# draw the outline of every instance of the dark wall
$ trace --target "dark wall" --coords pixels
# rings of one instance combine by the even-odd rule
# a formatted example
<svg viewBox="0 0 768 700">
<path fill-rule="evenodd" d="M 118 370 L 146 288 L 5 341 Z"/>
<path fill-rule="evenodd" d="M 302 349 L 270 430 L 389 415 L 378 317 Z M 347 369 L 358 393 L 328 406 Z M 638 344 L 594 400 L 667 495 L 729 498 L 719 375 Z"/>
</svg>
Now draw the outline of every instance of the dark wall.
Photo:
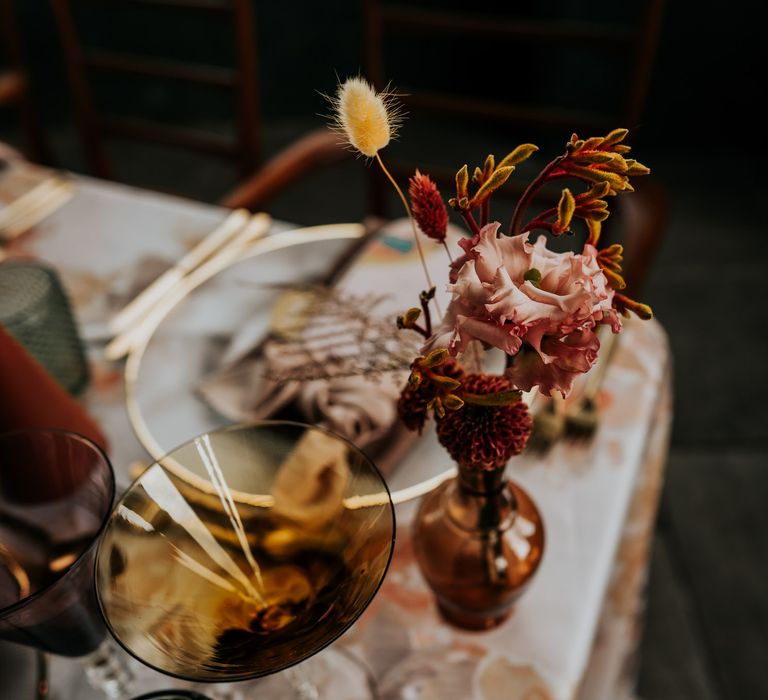
<svg viewBox="0 0 768 700">
<path fill-rule="evenodd" d="M 694 138 L 729 140 L 732 147 L 747 145 L 743 135 L 763 117 L 758 102 L 764 91 L 764 42 L 761 2 L 744 0 L 729 2 L 671 0 L 666 5 L 664 23 L 645 120 L 641 126 L 644 139 L 662 147 L 679 147 Z M 333 90 L 335 70 L 341 76 L 357 72 L 363 64 L 362 4 L 355 0 L 298 0 L 278 2 L 254 2 L 257 19 L 263 114 L 268 118 L 307 118 L 324 108 L 316 90 Z M 92 16 L 80 18 L 84 34 L 91 43 L 135 47 L 144 52 L 226 64 L 233 57 L 229 29 L 222 21 L 188 11 L 144 10 L 128 4 L 83 1 L 78 4 Z M 434 55 L 427 44 L 394 48 L 390 78 L 397 84 L 401 80 L 399 64 L 423 65 L 444 78 L 512 94 L 517 89 L 528 89 L 518 66 L 533 53 L 566 83 L 574 66 L 561 58 L 559 47 L 529 47 L 518 61 L 515 53 L 520 47 L 505 48 L 507 60 L 490 68 L 479 61 L 477 47 L 459 42 L 451 53 Z M 66 81 L 55 27 L 47 0 L 15 0 L 30 57 L 37 95 L 49 121 L 67 120 L 71 117 Z M 104 77 L 98 84 L 100 99 L 171 122 L 193 105 L 195 114 L 213 120 L 231 116 L 231 104 L 223 93 L 194 91 L 146 80 L 141 82 Z M 592 15 L 603 19 L 608 5 L 615 14 L 637 4 L 555 0 L 545 4 L 549 14 L 560 16 Z M 482 7 L 523 17 L 533 4 L 520 3 L 511 11 L 508 2 L 484 2 Z M 422 0 L 422 4 L 451 5 L 451 0 Z M 479 75 L 492 77 L 487 86 L 472 78 Z"/>
<path fill-rule="evenodd" d="M 676 147 L 685 138 L 705 139 L 711 148 L 726 143 L 736 147 L 763 147 L 764 140 L 754 132 L 749 138 L 749 130 L 758 128 L 765 120 L 759 104 L 765 100 L 766 71 L 765 3 L 754 0 L 737 0 L 728 3 L 711 1 L 668 0 L 647 113 L 647 123 L 657 143 Z"/>
</svg>

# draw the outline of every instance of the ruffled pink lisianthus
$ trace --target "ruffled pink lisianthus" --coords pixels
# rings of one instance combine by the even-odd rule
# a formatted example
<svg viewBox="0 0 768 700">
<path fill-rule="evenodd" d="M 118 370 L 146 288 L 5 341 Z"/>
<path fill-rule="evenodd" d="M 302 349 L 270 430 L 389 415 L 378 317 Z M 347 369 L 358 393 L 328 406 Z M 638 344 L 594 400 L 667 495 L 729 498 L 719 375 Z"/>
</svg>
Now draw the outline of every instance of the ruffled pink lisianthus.
<svg viewBox="0 0 768 700">
<path fill-rule="evenodd" d="M 528 232 L 512 237 L 497 237 L 499 223 L 491 223 L 472 238 L 460 242 L 465 253 L 452 264 L 450 289 L 453 298 L 440 325 L 424 348 L 447 347 L 453 355 L 463 352 L 470 341 L 476 340 L 501 349 L 515 358 L 506 373 L 515 387 L 524 390 L 537 386 L 548 396 L 553 390 L 568 394 L 576 376 L 588 370 L 596 360 L 599 342 L 593 331 L 597 324 L 610 322 L 615 333 L 620 330 L 620 321 L 611 303 L 614 294 L 598 264 L 594 246 L 586 245 L 582 253 L 558 253 L 548 250 L 543 236 L 534 244 L 528 243 Z"/>
</svg>

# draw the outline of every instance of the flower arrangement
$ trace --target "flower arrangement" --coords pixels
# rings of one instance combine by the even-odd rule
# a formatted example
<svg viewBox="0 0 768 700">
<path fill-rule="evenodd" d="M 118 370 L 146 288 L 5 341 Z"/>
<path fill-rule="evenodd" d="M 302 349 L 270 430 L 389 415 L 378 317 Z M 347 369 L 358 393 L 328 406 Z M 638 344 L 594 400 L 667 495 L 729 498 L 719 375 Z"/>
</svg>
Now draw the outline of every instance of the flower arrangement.
<svg viewBox="0 0 768 700">
<path fill-rule="evenodd" d="M 446 242 L 449 214 L 439 189 L 429 176 L 417 170 L 408 185 L 410 204 L 379 155 L 389 143 L 402 119 L 391 92 L 377 93 L 360 77 L 342 83 L 334 100 L 336 126 L 351 147 L 364 156 L 375 159 L 397 191 L 412 224 L 428 287 L 420 296 L 420 303 L 398 318 L 398 327 L 424 336 L 421 355 L 413 361 L 408 385 L 403 389 L 398 406 L 400 417 L 409 429 L 421 431 L 430 414 L 435 416 L 438 439 L 460 466 L 483 470 L 498 469 L 524 448 L 533 424 L 520 395 L 536 386 L 545 395 L 569 393 L 577 376 L 588 371 L 597 360 L 600 344 L 595 329 L 606 323 L 615 334 L 621 331 L 621 317 L 633 313 L 646 320 L 652 316 L 651 308 L 623 294 L 622 245 L 600 246 L 602 223 L 609 215 L 607 198 L 633 191 L 629 178 L 647 174 L 650 169 L 628 156 L 627 129 L 616 129 L 604 136 L 582 139 L 573 133 L 563 153 L 546 164 L 518 200 L 508 228 L 491 218 L 491 196 L 503 187 L 516 167 L 540 150 L 533 144 L 521 144 L 497 163 L 493 154 L 471 172 L 466 164 L 456 174 L 456 193 L 447 203 L 466 225 L 468 236 L 459 242 L 462 253 L 454 258 Z M 444 315 L 435 304 L 435 289 L 424 262 L 419 232 L 443 246 L 448 254 L 447 289 L 453 295 Z M 543 231 L 553 235 L 574 234 L 574 224 L 581 219 L 587 238 L 578 252 L 558 253 L 548 249 L 545 235 L 531 241 L 532 232 Z M 582 186 L 581 193 L 563 187 L 557 205 L 527 216 L 535 197 L 546 183 L 569 179 Z M 506 353 L 507 365 L 503 376 L 483 373 L 480 352 L 495 347 Z M 441 320 L 433 325 L 431 311 L 433 304 Z"/>
</svg>

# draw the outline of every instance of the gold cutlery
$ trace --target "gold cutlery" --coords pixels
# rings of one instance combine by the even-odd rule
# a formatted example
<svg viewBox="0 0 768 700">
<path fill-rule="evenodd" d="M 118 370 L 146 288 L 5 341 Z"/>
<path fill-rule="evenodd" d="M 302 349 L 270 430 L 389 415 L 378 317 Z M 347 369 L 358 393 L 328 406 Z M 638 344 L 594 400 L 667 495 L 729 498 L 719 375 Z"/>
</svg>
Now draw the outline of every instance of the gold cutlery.
<svg viewBox="0 0 768 700">
<path fill-rule="evenodd" d="M 10 203 L 0 209 L 0 241 L 9 242 L 40 222 L 68 201 L 74 194 L 74 182 L 68 178 L 56 175 L 42 182 Z"/>
<path fill-rule="evenodd" d="M 246 214 L 246 224 L 227 236 L 227 241 L 198 265 L 182 274 L 174 273 L 172 277 L 174 283 L 162 282 L 162 294 L 152 291 L 144 298 L 151 298 L 151 304 L 142 301 L 143 314 L 136 316 L 137 320 L 121 333 L 115 336 L 105 349 L 105 358 L 109 360 L 117 360 L 128 354 L 132 347 L 143 341 L 155 326 L 157 318 L 162 318 L 177 301 L 179 295 L 184 296 L 206 279 L 233 262 L 251 245 L 265 236 L 270 228 L 272 220 L 270 216 L 264 213 L 259 213 L 250 218 Z"/>
<path fill-rule="evenodd" d="M 226 245 L 246 226 L 250 219 L 249 213 L 243 209 L 238 209 L 231 212 L 220 225 L 207 235 L 174 265 L 163 273 L 140 293 L 110 320 L 109 330 L 116 335 L 125 331 L 139 320 L 172 288 L 185 276 Z"/>
<path fill-rule="evenodd" d="M 585 443 L 592 439 L 597 429 L 599 422 L 599 412 L 596 402 L 596 398 L 603 383 L 618 341 L 618 335 L 609 331 L 602 334 L 601 343 L 600 358 L 597 365 L 587 377 L 582 393 L 575 405 L 569 408 L 565 416 L 565 437 L 576 442 Z"/>
</svg>

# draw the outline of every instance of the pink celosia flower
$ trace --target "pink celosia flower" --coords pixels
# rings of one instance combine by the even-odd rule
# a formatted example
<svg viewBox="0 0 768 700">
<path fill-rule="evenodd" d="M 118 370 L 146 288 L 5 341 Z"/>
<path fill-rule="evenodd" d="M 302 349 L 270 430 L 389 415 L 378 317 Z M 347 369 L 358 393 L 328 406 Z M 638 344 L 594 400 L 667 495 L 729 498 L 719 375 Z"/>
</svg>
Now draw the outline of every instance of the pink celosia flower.
<svg viewBox="0 0 768 700">
<path fill-rule="evenodd" d="M 437 187 L 428 175 L 423 175 L 417 169 L 415 175 L 410 179 L 409 192 L 411 202 L 412 212 L 420 230 L 427 236 L 439 242 L 444 241 L 447 233 L 448 217 L 447 210 Z"/>
<path fill-rule="evenodd" d="M 464 350 L 468 342 L 477 339 L 488 345 L 498 347 L 515 358 L 506 374 L 517 388 L 525 390 L 538 385 L 546 395 L 555 390 L 567 395 L 577 374 L 585 372 L 595 363 L 599 343 L 592 330 L 598 323 L 609 322 L 617 333 L 621 324 L 611 304 L 614 293 L 596 261 L 596 249 L 588 244 L 580 255 L 572 252 L 558 253 L 548 250 L 543 236 L 533 245 L 528 242 L 528 232 L 512 237 L 497 237 L 498 223 L 486 225 L 474 238 L 460 242 L 465 253 L 452 266 L 450 290 L 453 298 L 440 325 L 427 343 L 425 350 L 435 347 L 447 347 L 454 355 Z"/>
</svg>

